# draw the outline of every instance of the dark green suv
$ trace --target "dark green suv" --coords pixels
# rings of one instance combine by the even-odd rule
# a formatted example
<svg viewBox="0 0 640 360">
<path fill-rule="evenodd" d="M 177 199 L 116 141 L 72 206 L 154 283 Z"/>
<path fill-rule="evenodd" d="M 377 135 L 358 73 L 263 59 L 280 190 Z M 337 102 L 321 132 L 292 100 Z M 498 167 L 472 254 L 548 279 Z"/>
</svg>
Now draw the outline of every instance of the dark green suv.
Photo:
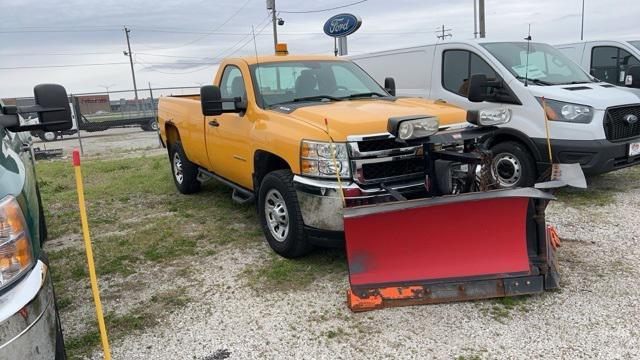
<svg viewBox="0 0 640 360">
<path fill-rule="evenodd" d="M 35 172 L 34 159 L 29 131 L 40 129 L 50 131 L 68 129 L 71 125 L 71 115 L 66 91 L 59 85 L 45 84 L 34 87 L 36 105 L 27 107 L 1 106 L 0 119 L 0 334 L 0 359 L 64 359 L 65 355 L 61 329 L 47 260 L 42 250 L 42 246 L 47 236 L 46 225 Z M 20 120 L 20 113 L 38 113 L 39 125 L 23 125 Z"/>
</svg>

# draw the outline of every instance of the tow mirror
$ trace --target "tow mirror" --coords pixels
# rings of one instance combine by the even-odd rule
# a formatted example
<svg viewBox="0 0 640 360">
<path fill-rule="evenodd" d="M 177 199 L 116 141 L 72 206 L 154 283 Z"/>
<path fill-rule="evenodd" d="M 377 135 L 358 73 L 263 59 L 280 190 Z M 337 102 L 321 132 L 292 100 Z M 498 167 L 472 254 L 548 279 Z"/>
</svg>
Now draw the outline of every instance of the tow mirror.
<svg viewBox="0 0 640 360">
<path fill-rule="evenodd" d="M 635 88 L 640 88 L 640 66 L 632 66 L 628 68 L 626 77 L 625 78 L 625 86 Z"/>
<path fill-rule="evenodd" d="M 2 108 L 2 115 L 0 123 L 11 131 L 16 132 L 36 130 L 41 130 L 49 132 L 69 130 L 73 125 L 69 100 L 65 89 L 63 86 L 55 84 L 41 84 L 34 87 L 34 97 L 35 105 L 31 106 L 6 106 Z M 18 114 L 37 113 L 39 123 L 32 125 L 21 125 Z"/>
<path fill-rule="evenodd" d="M 200 92 L 201 103 L 202 111 L 203 115 L 208 116 L 212 116 L 219 115 L 223 113 L 222 108 L 222 102 L 221 93 L 219 87 L 214 85 L 206 85 L 201 87 Z"/>
<path fill-rule="evenodd" d="M 396 87 L 394 78 L 390 77 L 386 77 L 385 79 L 384 86 L 385 89 L 390 95 L 395 96 L 396 96 Z"/>
<path fill-rule="evenodd" d="M 467 97 L 469 101 L 474 102 L 482 102 L 486 100 L 487 96 L 486 90 L 488 86 L 488 82 L 487 78 L 485 74 L 475 74 L 470 77 L 468 88 L 468 93 Z"/>
</svg>

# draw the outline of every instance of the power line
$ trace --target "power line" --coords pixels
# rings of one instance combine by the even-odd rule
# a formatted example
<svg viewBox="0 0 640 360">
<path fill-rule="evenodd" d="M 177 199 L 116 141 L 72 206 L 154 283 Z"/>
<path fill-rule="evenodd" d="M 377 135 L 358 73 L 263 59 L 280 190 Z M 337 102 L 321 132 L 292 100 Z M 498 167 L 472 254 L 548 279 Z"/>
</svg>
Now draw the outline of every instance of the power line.
<svg viewBox="0 0 640 360">
<path fill-rule="evenodd" d="M 56 68 L 80 67 L 91 66 L 98 66 L 117 65 L 130 64 L 127 62 L 112 62 L 110 63 L 99 63 L 77 64 L 51 65 L 40 65 L 26 66 L 4 67 L 0 67 L 0 70 L 6 70 L 27 69 L 33 69 Z"/>
<path fill-rule="evenodd" d="M 289 11 L 279 10 L 280 13 L 298 14 L 313 13 L 325 12 L 348 7 L 356 5 L 362 3 L 366 2 L 368 0 L 362 0 L 340 6 L 330 8 L 314 10 L 298 11 Z"/>
</svg>

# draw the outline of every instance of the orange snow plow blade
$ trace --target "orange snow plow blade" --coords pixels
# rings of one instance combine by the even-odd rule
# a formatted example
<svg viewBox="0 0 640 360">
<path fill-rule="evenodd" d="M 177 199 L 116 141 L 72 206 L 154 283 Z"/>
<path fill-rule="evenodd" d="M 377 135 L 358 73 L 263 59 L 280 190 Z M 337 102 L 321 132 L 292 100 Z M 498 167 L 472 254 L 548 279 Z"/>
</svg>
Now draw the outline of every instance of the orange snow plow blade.
<svg viewBox="0 0 640 360">
<path fill-rule="evenodd" d="M 386 203 L 344 209 L 344 222 L 350 285 L 347 301 L 351 311 L 363 311 L 392 306 L 437 303 L 537 293 L 558 287 L 558 276 L 555 263 L 555 250 L 544 219 L 544 208 L 553 195 L 531 188 L 509 190 L 498 190 Z"/>
</svg>

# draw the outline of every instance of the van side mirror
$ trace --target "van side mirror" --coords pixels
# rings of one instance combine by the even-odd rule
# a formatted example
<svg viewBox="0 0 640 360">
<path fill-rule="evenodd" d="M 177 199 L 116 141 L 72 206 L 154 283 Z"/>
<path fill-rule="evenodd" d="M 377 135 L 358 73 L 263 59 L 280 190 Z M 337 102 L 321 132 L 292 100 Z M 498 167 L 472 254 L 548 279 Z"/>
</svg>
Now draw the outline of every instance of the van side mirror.
<svg viewBox="0 0 640 360">
<path fill-rule="evenodd" d="M 468 88 L 468 93 L 467 97 L 469 101 L 474 102 L 482 102 L 486 100 L 486 90 L 488 86 L 488 82 L 487 78 L 485 74 L 473 74 L 470 78 Z"/>
<path fill-rule="evenodd" d="M 222 102 L 221 93 L 219 87 L 214 85 L 206 85 L 201 87 L 200 91 L 200 95 L 201 105 L 203 115 L 208 116 L 212 116 L 219 115 L 223 113 L 222 108 Z"/>
<path fill-rule="evenodd" d="M 60 131 L 69 130 L 73 125 L 69 100 L 65 89 L 63 86 L 55 84 L 41 84 L 34 87 L 34 97 L 35 105 L 31 106 L 6 106 L 2 108 L 2 113 L 0 119 L 0 124 L 7 127 L 11 131 L 16 132 L 36 130 L 42 130 L 46 132 Z M 32 125 L 21 125 L 18 115 L 36 112 L 40 123 Z"/>
<path fill-rule="evenodd" d="M 635 88 L 640 88 L 640 66 L 632 66 L 628 68 L 626 77 L 625 78 L 625 86 Z"/>
<path fill-rule="evenodd" d="M 395 96 L 396 96 L 396 87 L 394 78 L 390 77 L 386 77 L 385 79 L 384 86 L 385 89 L 390 95 Z"/>
</svg>

